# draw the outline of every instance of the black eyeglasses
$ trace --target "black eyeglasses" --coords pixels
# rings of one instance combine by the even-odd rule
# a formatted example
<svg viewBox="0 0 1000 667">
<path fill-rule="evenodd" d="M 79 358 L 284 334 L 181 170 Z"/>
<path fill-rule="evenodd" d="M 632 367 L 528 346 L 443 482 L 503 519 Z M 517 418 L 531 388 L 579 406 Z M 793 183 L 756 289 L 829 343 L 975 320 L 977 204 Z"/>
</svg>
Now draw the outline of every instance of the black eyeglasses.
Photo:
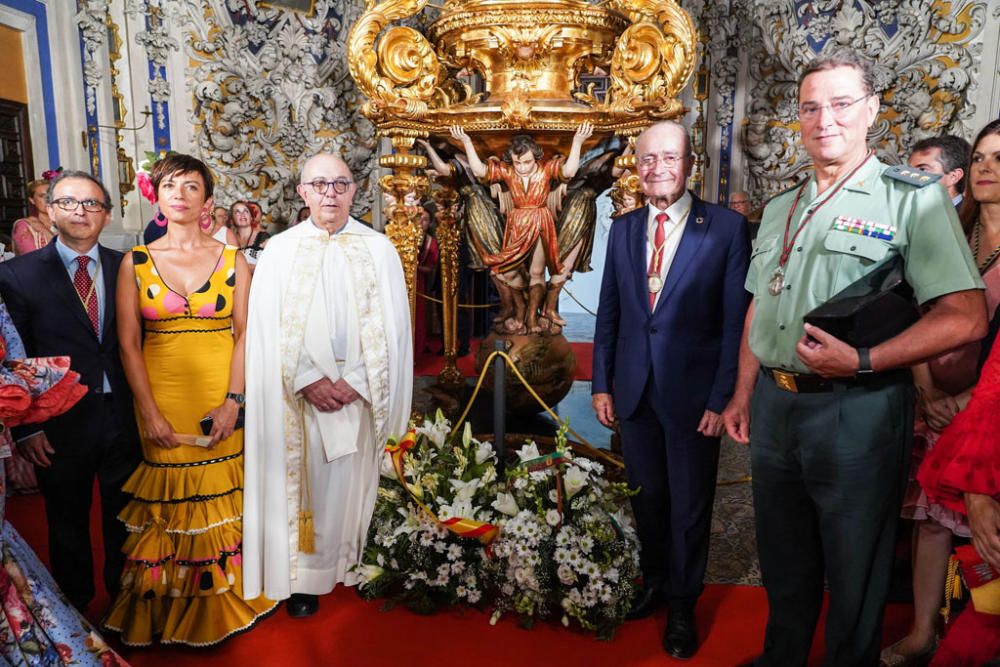
<svg viewBox="0 0 1000 667">
<path fill-rule="evenodd" d="M 339 178 L 337 179 L 328 181 L 320 179 L 314 180 L 308 183 L 316 193 L 321 195 L 326 194 L 331 185 L 336 194 L 345 194 L 354 182 L 351 179 Z"/>
<path fill-rule="evenodd" d="M 91 199 L 81 201 L 68 197 L 63 197 L 53 201 L 52 204 L 65 211 L 72 212 L 82 205 L 85 212 L 92 213 L 107 211 L 111 209 L 109 205 L 103 202 Z"/>
</svg>

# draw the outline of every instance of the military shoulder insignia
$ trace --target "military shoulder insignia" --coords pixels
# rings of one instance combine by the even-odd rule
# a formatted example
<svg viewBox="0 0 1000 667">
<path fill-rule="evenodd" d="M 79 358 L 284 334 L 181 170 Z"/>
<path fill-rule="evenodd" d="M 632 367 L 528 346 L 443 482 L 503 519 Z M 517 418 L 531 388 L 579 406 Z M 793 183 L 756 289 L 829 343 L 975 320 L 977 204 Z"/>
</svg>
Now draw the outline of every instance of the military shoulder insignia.
<svg viewBox="0 0 1000 667">
<path fill-rule="evenodd" d="M 927 172 L 904 165 L 896 165 L 884 170 L 884 175 L 895 180 L 919 187 L 922 187 L 939 180 L 942 175 Z"/>
</svg>

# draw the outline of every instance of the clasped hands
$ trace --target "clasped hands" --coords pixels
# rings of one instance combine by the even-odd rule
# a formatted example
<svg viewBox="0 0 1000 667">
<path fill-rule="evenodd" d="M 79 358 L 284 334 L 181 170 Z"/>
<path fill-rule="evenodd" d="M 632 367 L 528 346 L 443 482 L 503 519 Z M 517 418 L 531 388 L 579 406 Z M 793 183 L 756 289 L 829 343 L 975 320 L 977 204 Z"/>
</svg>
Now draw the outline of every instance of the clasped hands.
<svg viewBox="0 0 1000 667">
<path fill-rule="evenodd" d="M 300 392 L 305 400 L 316 409 L 322 412 L 334 412 L 359 399 L 360 395 L 348 382 L 341 378 L 335 382 L 325 377 L 304 387 Z"/>
</svg>

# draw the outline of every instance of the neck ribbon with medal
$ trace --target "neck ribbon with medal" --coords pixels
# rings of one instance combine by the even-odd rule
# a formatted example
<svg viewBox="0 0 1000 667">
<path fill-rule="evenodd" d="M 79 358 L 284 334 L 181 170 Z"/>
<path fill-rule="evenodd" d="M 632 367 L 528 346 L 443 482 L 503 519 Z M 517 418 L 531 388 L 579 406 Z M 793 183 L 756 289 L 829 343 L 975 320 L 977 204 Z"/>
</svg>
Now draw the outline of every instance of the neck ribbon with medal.
<svg viewBox="0 0 1000 667">
<path fill-rule="evenodd" d="M 654 245 L 651 259 L 649 263 L 651 267 L 659 267 L 659 261 L 669 239 L 680 229 L 690 212 L 690 207 L 680 216 L 678 216 L 678 221 L 670 231 L 664 237 L 663 241 L 658 245 Z M 664 282 L 663 279 L 658 272 L 651 270 L 647 272 L 647 286 L 650 293 L 656 294 L 662 290 Z M 665 210 L 660 213 L 666 215 Z"/>
<path fill-rule="evenodd" d="M 782 246 L 782 250 L 777 267 L 768 283 L 768 292 L 773 296 L 778 296 L 784 288 L 785 284 L 784 278 L 785 274 L 784 267 L 789 258 L 798 236 L 817 211 L 833 198 L 839 191 L 873 156 L 875 152 L 869 151 L 865 159 L 860 163 L 844 178 L 835 186 L 827 197 L 807 212 L 790 238 L 789 235 L 792 219 L 802 194 L 809 181 L 808 179 L 799 187 L 787 217 Z"/>
</svg>

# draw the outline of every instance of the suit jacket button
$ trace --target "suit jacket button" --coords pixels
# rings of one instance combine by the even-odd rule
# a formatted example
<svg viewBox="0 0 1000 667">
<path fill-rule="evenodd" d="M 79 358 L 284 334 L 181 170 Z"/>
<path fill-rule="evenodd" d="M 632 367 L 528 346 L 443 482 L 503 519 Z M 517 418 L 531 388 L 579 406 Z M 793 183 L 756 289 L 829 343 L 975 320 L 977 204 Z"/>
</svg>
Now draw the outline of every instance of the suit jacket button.
<svg viewBox="0 0 1000 667">
<path fill-rule="evenodd" d="M 657 329 L 654 327 L 655 328 L 651 328 L 650 331 L 651 334 L 655 334 L 657 333 Z"/>
</svg>

